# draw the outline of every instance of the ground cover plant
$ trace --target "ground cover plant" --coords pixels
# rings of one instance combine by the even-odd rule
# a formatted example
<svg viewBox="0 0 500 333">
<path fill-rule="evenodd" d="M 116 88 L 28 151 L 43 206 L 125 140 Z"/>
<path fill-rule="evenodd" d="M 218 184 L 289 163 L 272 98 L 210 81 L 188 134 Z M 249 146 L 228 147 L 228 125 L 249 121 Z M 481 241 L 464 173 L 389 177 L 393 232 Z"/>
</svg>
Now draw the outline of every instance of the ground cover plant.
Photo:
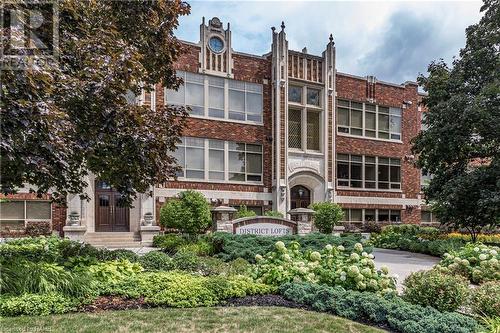
<svg viewBox="0 0 500 333">
<path fill-rule="evenodd" d="M 255 235 L 236 235 L 220 232 L 216 232 L 206 237 L 214 245 L 214 256 L 220 258 L 225 261 L 230 261 L 238 258 L 242 258 L 254 264 L 256 254 L 264 255 L 273 250 L 276 242 L 281 240 L 287 246 L 292 242 L 298 242 L 303 250 L 307 250 L 320 251 L 327 245 L 337 246 L 342 245 L 348 251 L 352 251 L 355 244 L 362 241 L 361 235 L 355 234 L 343 234 L 339 236 L 329 234 L 313 233 L 302 236 L 296 235 L 292 235 L 277 237 L 263 237 Z M 366 253 L 371 253 L 373 247 L 369 245 L 364 247 Z"/>
<path fill-rule="evenodd" d="M 335 246 L 327 245 L 320 251 L 301 251 L 299 242 L 292 242 L 287 248 L 281 240 L 275 243 L 275 250 L 263 256 L 256 254 L 256 263 L 253 274 L 256 279 L 270 285 L 279 286 L 288 282 L 309 282 L 343 287 L 347 289 L 360 290 L 367 290 L 385 293 L 395 291 L 395 280 L 389 276 L 387 267 L 376 271 L 372 255 L 365 252 L 361 243 L 356 243 L 352 252 L 346 251 L 343 245 Z"/>
<path fill-rule="evenodd" d="M 407 302 L 393 294 L 380 295 L 370 292 L 363 292 L 346 290 L 340 287 L 333 288 L 328 286 L 308 283 L 288 283 L 280 286 L 280 293 L 290 300 L 307 305 L 318 311 L 331 313 L 351 320 L 367 322 L 389 328 L 390 330 L 403 333 L 472 333 L 477 331 L 480 327 L 474 319 L 457 313 L 447 312 L 441 312 L 431 307 L 425 307 Z"/>
</svg>

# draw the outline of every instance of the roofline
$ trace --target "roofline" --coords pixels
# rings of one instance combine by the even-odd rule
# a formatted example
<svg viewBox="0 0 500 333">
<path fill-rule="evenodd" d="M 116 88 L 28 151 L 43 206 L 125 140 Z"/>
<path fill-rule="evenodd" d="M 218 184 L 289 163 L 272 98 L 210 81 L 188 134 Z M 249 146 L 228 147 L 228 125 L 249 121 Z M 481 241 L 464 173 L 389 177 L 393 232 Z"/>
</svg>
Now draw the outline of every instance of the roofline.
<svg viewBox="0 0 500 333">
<path fill-rule="evenodd" d="M 266 59 L 265 55 L 258 55 L 241 52 L 236 51 L 235 52 L 233 48 L 232 52 L 233 54 L 237 54 L 238 55 L 252 57 L 260 59 Z M 183 40 L 182 39 L 178 39 L 181 43 L 201 48 L 201 46 L 198 41 L 198 43 L 196 43 L 192 42 Z M 269 51 L 268 55 L 270 53 Z"/>
<path fill-rule="evenodd" d="M 400 88 L 404 88 L 408 85 L 414 85 L 418 86 L 418 84 L 416 82 L 412 81 L 407 81 L 401 84 L 398 84 L 380 80 L 376 79 L 378 80 L 375 82 L 382 84 Z M 345 73 L 337 71 L 337 74 L 340 75 L 353 78 L 356 79 L 362 80 L 366 80 L 368 78 L 365 76 L 360 76 L 352 74 Z"/>
</svg>

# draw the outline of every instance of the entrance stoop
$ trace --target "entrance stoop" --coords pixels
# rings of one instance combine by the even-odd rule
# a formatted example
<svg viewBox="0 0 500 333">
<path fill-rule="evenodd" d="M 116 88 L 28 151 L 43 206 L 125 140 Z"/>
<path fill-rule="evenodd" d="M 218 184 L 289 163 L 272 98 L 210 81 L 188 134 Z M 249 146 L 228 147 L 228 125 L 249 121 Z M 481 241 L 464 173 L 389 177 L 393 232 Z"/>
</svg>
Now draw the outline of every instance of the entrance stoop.
<svg viewBox="0 0 500 333">
<path fill-rule="evenodd" d="M 86 233 L 84 237 L 84 242 L 88 243 L 96 247 L 117 248 L 140 248 L 144 246 L 141 243 L 141 237 L 139 233 L 133 232 L 95 232 L 93 233 Z"/>
</svg>

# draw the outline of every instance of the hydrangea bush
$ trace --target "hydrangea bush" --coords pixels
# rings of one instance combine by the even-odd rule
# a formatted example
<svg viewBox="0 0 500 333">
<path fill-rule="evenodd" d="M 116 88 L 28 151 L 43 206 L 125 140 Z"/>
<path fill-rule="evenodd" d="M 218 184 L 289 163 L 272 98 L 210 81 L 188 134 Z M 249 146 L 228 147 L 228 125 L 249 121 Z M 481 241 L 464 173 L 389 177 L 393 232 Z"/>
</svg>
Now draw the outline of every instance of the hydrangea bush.
<svg viewBox="0 0 500 333">
<path fill-rule="evenodd" d="M 347 289 L 356 290 L 363 290 L 386 293 L 395 291 L 395 279 L 389 276 L 387 267 L 376 271 L 372 255 L 365 252 L 361 243 L 356 243 L 352 253 L 347 252 L 342 245 L 338 246 L 326 245 L 322 251 L 300 251 L 300 243 L 292 242 L 287 249 L 283 242 L 279 241 L 275 245 L 275 250 L 264 256 L 257 255 L 253 273 L 256 280 L 270 285 L 277 286 L 289 282 L 305 282 L 325 284 L 331 286 L 341 286 Z"/>
<path fill-rule="evenodd" d="M 438 265 L 438 269 L 445 273 L 462 275 L 466 277 L 472 282 L 478 284 L 487 281 L 496 281 L 500 280 L 500 250 L 498 247 L 469 243 L 458 251 L 454 251 L 450 253 L 445 253 L 444 258 Z"/>
</svg>

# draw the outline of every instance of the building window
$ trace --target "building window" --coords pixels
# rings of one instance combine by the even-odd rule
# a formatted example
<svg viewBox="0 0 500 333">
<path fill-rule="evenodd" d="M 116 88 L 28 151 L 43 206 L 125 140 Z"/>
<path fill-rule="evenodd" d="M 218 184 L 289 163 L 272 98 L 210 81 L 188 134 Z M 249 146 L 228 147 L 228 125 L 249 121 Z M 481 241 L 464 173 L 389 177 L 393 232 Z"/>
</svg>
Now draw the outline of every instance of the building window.
<svg viewBox="0 0 500 333">
<path fill-rule="evenodd" d="M 221 119 L 228 119 L 239 121 L 257 123 L 262 123 L 263 105 L 263 88 L 261 84 L 252 83 L 213 76 L 181 71 L 177 71 L 177 76 L 184 79 L 184 85 L 181 85 L 177 91 L 167 89 L 165 94 L 166 98 L 165 103 L 190 106 L 191 110 L 191 115 Z"/>
<path fill-rule="evenodd" d="M 401 189 L 401 174 L 400 159 L 380 157 L 365 156 L 361 155 L 337 154 L 337 186 L 342 187 L 371 189 L 394 190 Z"/>
<path fill-rule="evenodd" d="M 343 208 L 344 216 L 342 222 L 356 223 L 369 222 L 382 222 L 401 223 L 401 210 L 375 209 L 357 209 Z"/>
<path fill-rule="evenodd" d="M 289 85 L 288 92 L 288 98 L 290 106 L 288 116 L 288 142 L 290 148 L 308 151 L 321 151 L 321 117 L 322 113 L 321 104 L 321 90 L 311 87 L 295 85 Z"/>
<path fill-rule="evenodd" d="M 11 201 L 0 202 L 0 228 L 4 229 L 8 228 L 12 230 L 19 230 L 24 228 L 26 221 L 51 221 L 51 201 L 23 201 L 13 200 Z"/>
<path fill-rule="evenodd" d="M 320 151 L 320 113 L 315 111 L 307 111 L 307 150 L 313 150 Z"/>
<path fill-rule="evenodd" d="M 363 136 L 371 138 L 376 138 L 388 140 L 401 140 L 401 126 L 402 108 L 397 108 L 380 106 L 373 104 L 356 102 L 347 100 L 337 100 L 337 132 L 358 136 Z"/>
<path fill-rule="evenodd" d="M 300 104 L 302 104 L 302 87 L 298 86 L 290 85 L 289 88 L 289 101 L 292 102 Z"/>
<path fill-rule="evenodd" d="M 422 210 L 421 213 L 421 222 L 424 223 L 439 223 L 439 221 L 434 213 L 430 211 L 426 211 Z"/>
<path fill-rule="evenodd" d="M 172 153 L 183 170 L 176 175 L 182 179 L 186 179 L 210 181 L 220 181 L 262 183 L 263 165 L 262 146 L 257 144 L 249 144 L 218 140 L 188 137 L 184 137 L 181 144 L 177 145 L 177 150 Z"/>
</svg>

